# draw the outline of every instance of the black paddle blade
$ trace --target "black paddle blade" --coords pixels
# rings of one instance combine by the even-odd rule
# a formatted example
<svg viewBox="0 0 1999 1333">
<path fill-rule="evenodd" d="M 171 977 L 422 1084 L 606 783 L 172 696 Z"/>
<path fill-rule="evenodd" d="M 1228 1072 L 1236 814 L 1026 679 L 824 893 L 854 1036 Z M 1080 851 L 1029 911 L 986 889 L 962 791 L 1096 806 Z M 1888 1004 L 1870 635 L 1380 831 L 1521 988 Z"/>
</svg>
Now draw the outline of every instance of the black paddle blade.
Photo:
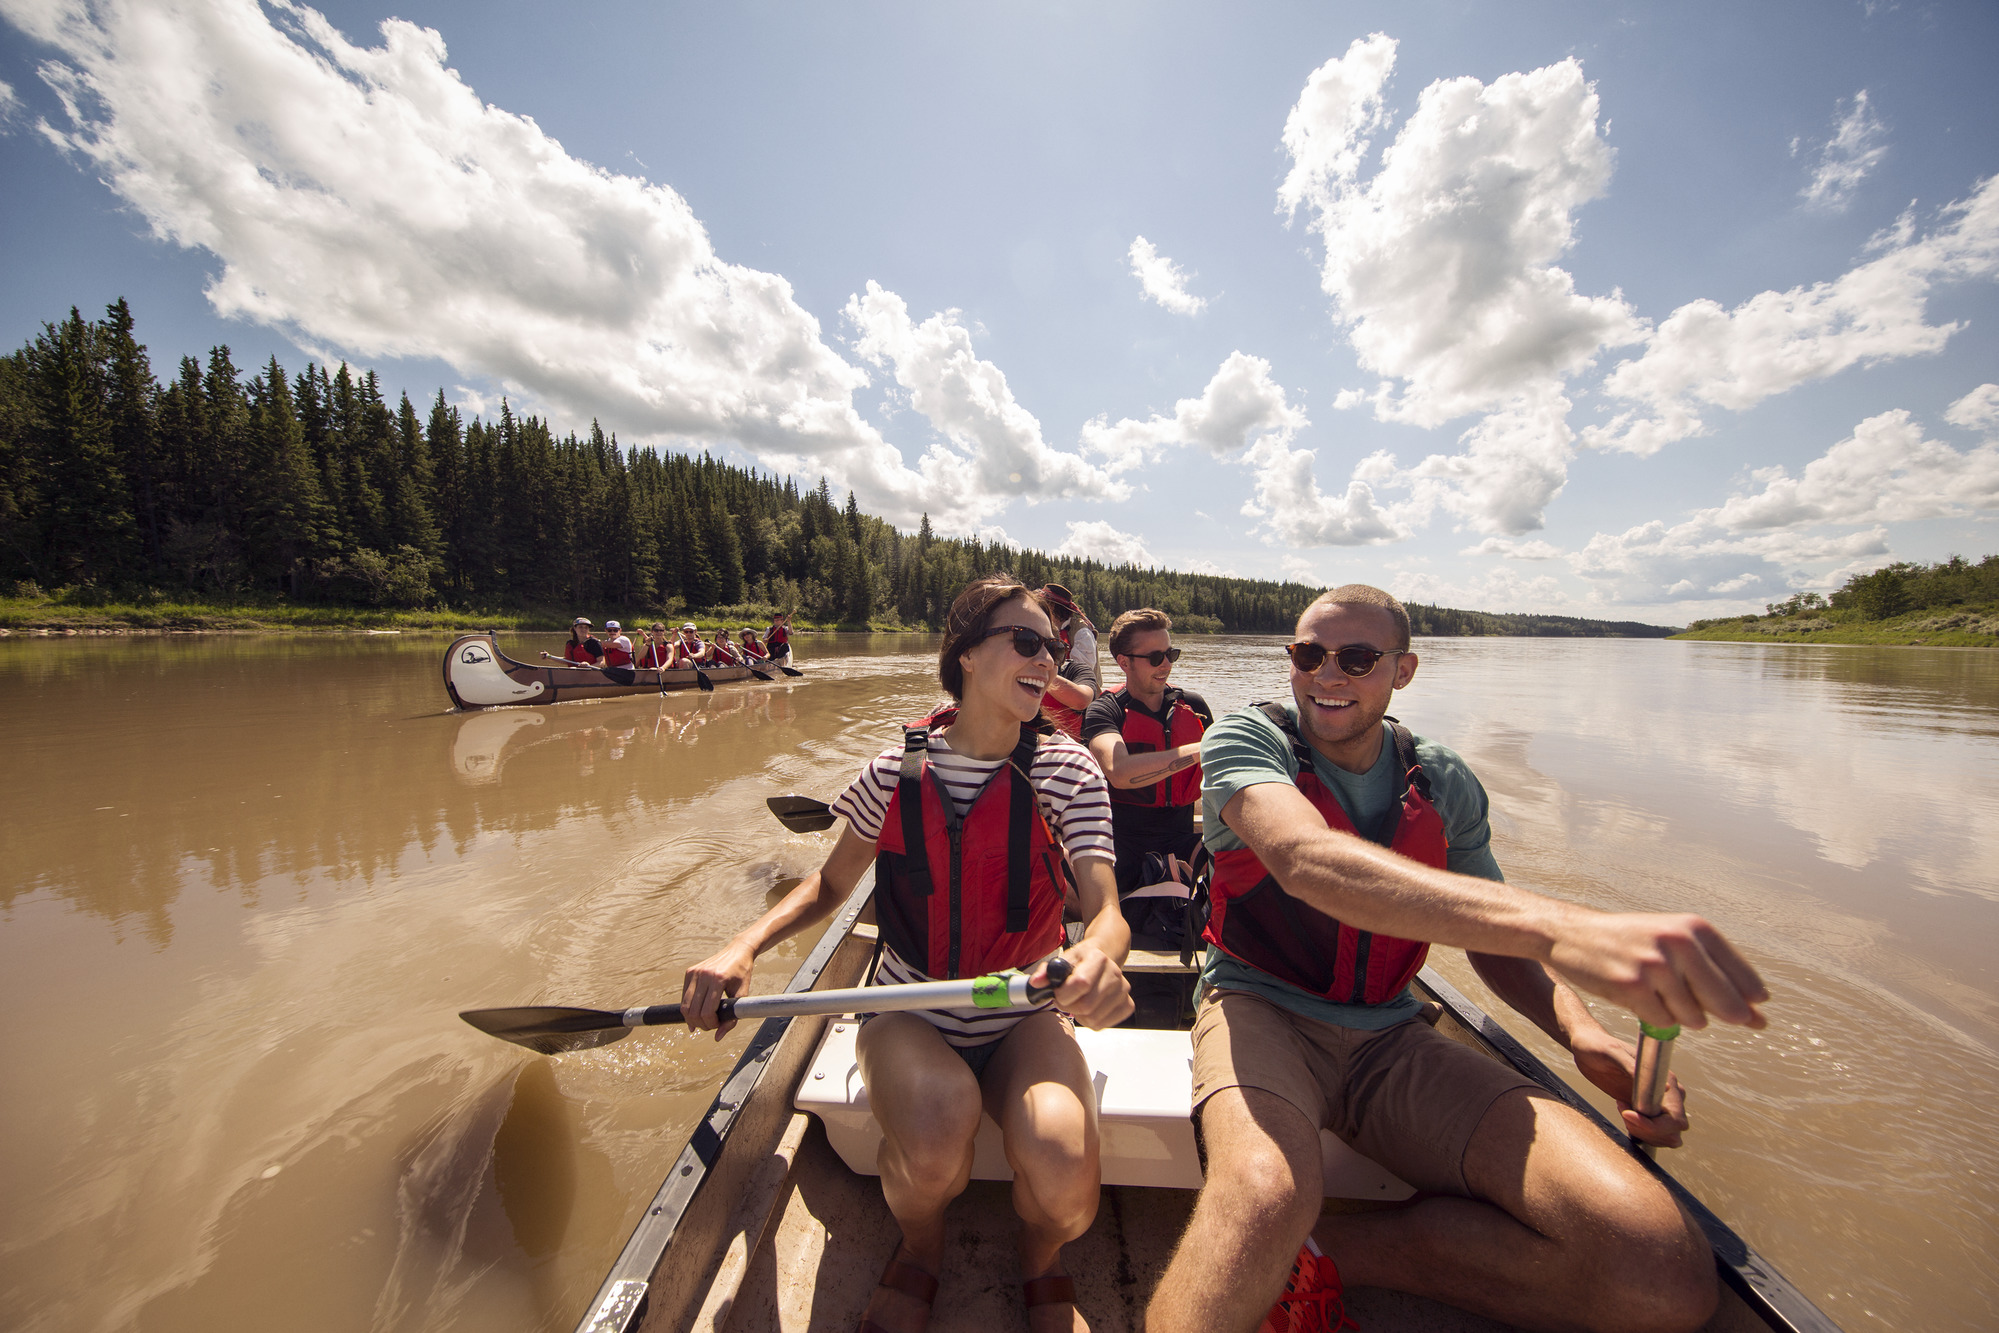
<svg viewBox="0 0 1999 1333">
<path fill-rule="evenodd" d="M 782 666 L 779 668 L 786 675 L 792 677 L 798 677 L 803 676 L 803 672 L 788 666 Z"/>
<path fill-rule="evenodd" d="M 767 681 L 771 681 L 776 678 L 766 672 L 753 667 L 749 667 L 750 674 L 761 680 Z"/>
<path fill-rule="evenodd" d="M 827 803 L 799 795 L 786 795 L 767 798 L 767 807 L 785 828 L 791 831 L 804 833 L 824 831 L 831 828 L 837 820 Z"/>
<path fill-rule="evenodd" d="M 698 686 L 702 692 L 714 692 L 715 685 L 705 672 L 697 670 L 696 673 Z"/>
<path fill-rule="evenodd" d="M 632 1029 L 624 1026 L 622 1013 L 568 1007 L 532 1006 L 462 1011 L 459 1017 L 479 1030 L 546 1055 L 553 1055 L 598 1047 L 620 1040 Z"/>
</svg>

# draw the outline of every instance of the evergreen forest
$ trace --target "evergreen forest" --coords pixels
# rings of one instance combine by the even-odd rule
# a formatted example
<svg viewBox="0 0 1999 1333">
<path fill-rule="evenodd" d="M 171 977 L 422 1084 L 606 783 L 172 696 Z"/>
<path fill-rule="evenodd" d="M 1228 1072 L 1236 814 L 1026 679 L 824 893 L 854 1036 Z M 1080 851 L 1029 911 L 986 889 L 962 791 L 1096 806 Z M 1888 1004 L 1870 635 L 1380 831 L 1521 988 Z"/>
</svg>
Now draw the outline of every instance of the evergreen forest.
<svg viewBox="0 0 1999 1333">
<path fill-rule="evenodd" d="M 854 496 L 728 465 L 708 455 L 622 447 L 594 423 L 584 436 L 502 407 L 494 420 L 465 419 L 440 390 L 426 406 L 387 397 L 375 373 L 310 364 L 293 376 L 274 359 L 245 373 L 222 345 L 159 381 L 122 298 L 96 322 L 71 313 L 0 362 L 0 587 L 75 604 L 170 597 L 382 608 L 534 609 L 551 614 L 754 614 L 782 607 L 820 625 L 934 627 L 963 584 L 979 574 L 1008 569 L 1030 584 L 1065 583 L 1099 625 L 1132 606 L 1159 606 L 1187 631 L 1286 632 L 1319 589 L 1302 584 L 1111 565 L 933 532 L 927 516 L 913 534 L 859 511 Z M 1433 634 L 1665 635 L 1660 627 L 1410 607 L 1417 633 Z"/>
</svg>

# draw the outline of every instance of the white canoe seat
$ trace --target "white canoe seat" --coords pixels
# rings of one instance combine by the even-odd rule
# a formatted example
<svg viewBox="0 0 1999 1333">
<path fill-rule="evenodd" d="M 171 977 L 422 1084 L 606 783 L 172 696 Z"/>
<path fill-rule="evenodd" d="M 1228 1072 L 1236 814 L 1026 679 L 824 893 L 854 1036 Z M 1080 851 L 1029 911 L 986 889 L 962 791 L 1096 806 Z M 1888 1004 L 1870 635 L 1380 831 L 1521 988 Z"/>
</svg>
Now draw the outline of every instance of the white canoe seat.
<svg viewBox="0 0 1999 1333">
<path fill-rule="evenodd" d="M 1191 1037 L 1184 1031 L 1120 1028 L 1095 1032 L 1078 1029 L 1078 1041 L 1093 1071 L 1100 1121 L 1102 1177 L 1104 1184 L 1196 1189 L 1203 1183 L 1191 1121 Z M 799 1084 L 794 1106 L 819 1118 L 835 1151 L 854 1173 L 876 1176 L 881 1132 L 873 1117 L 855 1056 L 858 1021 L 846 1016 L 828 1021 L 821 1043 Z M 1390 1201 L 1411 1197 L 1413 1189 L 1330 1133 L 1321 1133 L 1325 1193 L 1330 1197 Z M 996 1123 L 984 1116 L 975 1145 L 973 1179 L 1006 1181 L 1012 1179 Z"/>
</svg>

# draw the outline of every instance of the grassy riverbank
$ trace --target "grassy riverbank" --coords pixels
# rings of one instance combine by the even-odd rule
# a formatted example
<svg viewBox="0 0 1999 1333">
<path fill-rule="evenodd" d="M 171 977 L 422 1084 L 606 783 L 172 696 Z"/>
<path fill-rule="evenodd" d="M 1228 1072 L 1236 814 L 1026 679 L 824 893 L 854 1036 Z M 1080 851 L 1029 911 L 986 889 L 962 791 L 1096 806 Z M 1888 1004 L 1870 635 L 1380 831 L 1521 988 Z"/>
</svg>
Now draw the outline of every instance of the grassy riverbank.
<svg viewBox="0 0 1999 1333">
<path fill-rule="evenodd" d="M 1700 622 L 1673 637 L 1684 640 L 1923 646 L 1999 647 L 1999 602 L 1982 605 L 1924 609 L 1875 621 L 1853 610 L 1808 611 Z"/>
<path fill-rule="evenodd" d="M 58 597 L 0 596 L 0 633 L 68 632 L 103 633 L 348 633 L 390 631 L 448 634 L 490 629 L 514 632 L 561 632 L 567 629 L 573 614 L 562 609 L 464 610 L 377 609 L 312 603 L 294 604 L 278 600 L 202 601 L 167 598 L 82 604 Z M 717 628 L 735 629 L 748 624 L 760 631 L 769 623 L 770 608 L 737 606 L 663 616 L 639 611 L 592 614 L 600 625 L 605 617 L 622 619 L 627 629 L 659 619 L 676 626 L 691 619 L 705 632 Z M 889 625 L 848 626 L 793 619 L 794 632 L 844 629 L 901 628 Z"/>
</svg>

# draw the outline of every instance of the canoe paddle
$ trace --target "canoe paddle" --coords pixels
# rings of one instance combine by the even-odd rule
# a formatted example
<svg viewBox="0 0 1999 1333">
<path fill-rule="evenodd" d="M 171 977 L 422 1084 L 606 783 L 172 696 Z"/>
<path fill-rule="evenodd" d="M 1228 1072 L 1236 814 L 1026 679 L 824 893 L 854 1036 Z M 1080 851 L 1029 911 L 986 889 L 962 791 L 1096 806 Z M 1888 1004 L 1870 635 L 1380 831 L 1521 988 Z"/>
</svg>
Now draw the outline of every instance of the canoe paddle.
<svg viewBox="0 0 1999 1333">
<path fill-rule="evenodd" d="M 831 828 L 836 821 L 836 817 L 828 804 L 816 799 L 797 795 L 767 797 L 767 807 L 788 831 L 803 833 L 818 832 Z"/>
<path fill-rule="evenodd" d="M 1642 1115 L 1649 1117 L 1658 1115 L 1662 1110 L 1667 1089 L 1672 1046 L 1681 1031 L 1680 1026 L 1657 1027 L 1641 1020 L 1634 1075 L 1632 1106 Z M 1656 1155 L 1656 1149 L 1651 1145 L 1640 1145 L 1648 1156 Z"/>
<path fill-rule="evenodd" d="M 1047 985 L 1031 985 L 1026 972 L 1014 971 L 959 980 L 801 992 L 723 1000 L 718 1009 L 719 1020 L 751 1019 L 943 1008 L 1008 1009 L 1032 1006 L 1048 998 L 1069 978 L 1074 966 L 1059 955 L 1047 962 Z M 483 1032 L 548 1055 L 593 1048 L 618 1040 L 635 1027 L 685 1023 L 680 1004 L 664 1004 L 611 1011 L 568 1007 L 538 1006 L 462 1011 L 459 1017 Z"/>
</svg>

